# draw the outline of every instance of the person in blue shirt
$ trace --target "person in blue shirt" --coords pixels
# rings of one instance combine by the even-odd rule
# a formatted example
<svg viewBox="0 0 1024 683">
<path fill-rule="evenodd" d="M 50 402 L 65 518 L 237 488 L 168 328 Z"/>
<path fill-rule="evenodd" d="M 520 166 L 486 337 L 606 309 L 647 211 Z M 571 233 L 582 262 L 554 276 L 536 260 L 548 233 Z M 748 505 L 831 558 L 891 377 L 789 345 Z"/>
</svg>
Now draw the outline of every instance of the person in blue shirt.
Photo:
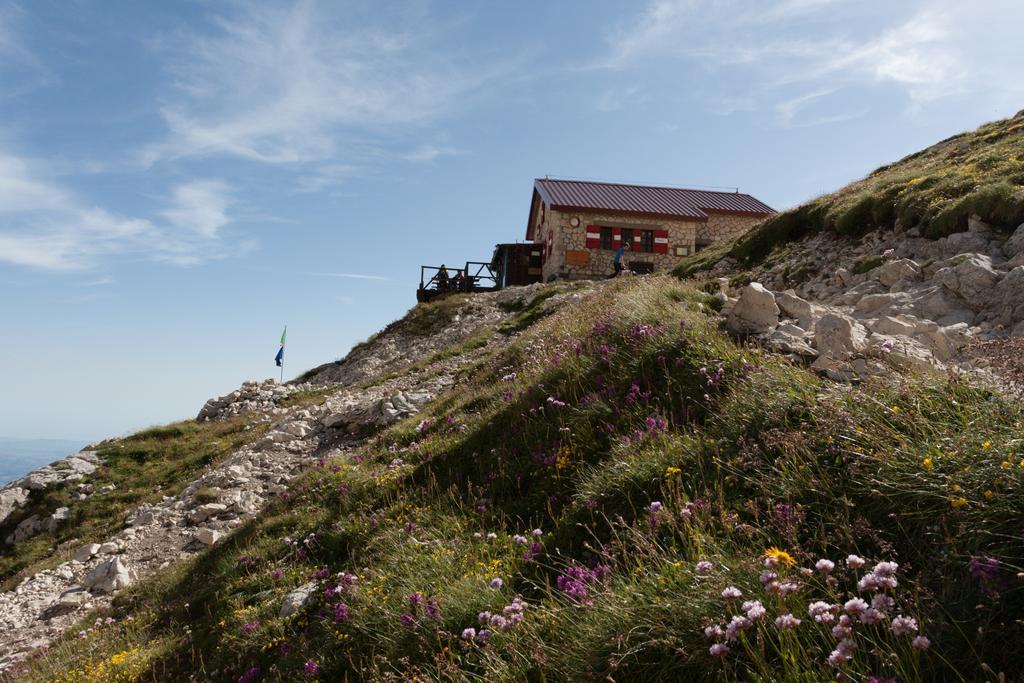
<svg viewBox="0 0 1024 683">
<path fill-rule="evenodd" d="M 628 242 L 623 241 L 618 249 L 614 252 L 614 272 L 611 277 L 616 277 L 621 273 L 624 268 L 622 261 L 623 253 L 629 250 L 629 246 Z"/>
</svg>

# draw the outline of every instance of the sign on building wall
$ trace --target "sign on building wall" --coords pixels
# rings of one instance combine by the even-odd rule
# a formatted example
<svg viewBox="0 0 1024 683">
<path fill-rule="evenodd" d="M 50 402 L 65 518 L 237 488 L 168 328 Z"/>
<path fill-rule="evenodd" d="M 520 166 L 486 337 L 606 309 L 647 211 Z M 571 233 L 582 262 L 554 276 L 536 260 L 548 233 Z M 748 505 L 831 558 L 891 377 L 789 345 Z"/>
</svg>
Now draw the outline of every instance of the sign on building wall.
<svg viewBox="0 0 1024 683">
<path fill-rule="evenodd" d="M 578 267 L 590 265 L 590 252 L 578 250 L 566 250 L 565 255 L 565 264 L 569 266 L 576 266 Z"/>
</svg>

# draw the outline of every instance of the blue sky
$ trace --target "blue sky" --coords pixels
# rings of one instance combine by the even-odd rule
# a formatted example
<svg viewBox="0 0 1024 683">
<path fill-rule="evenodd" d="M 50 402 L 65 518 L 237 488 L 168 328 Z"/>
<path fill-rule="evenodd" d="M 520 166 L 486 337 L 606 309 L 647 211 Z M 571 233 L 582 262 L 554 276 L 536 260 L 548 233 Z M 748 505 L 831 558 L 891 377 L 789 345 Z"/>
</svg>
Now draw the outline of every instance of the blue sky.
<svg viewBox="0 0 1024 683">
<path fill-rule="evenodd" d="M 419 264 L 487 259 L 495 242 L 523 239 L 533 177 L 544 175 L 659 184 L 739 187 L 778 208 L 794 205 L 946 136 L 1024 108 L 1024 53 L 1017 48 L 1024 6 L 1015 1 L 688 0 L 544 2 L 137 2 L 133 0 L 0 0 L 0 335 L 3 355 L 0 434 L 12 437 L 99 438 L 195 414 L 206 397 L 234 389 L 242 380 L 270 377 L 281 326 L 289 324 L 288 376 L 338 356 L 413 305 Z"/>
</svg>

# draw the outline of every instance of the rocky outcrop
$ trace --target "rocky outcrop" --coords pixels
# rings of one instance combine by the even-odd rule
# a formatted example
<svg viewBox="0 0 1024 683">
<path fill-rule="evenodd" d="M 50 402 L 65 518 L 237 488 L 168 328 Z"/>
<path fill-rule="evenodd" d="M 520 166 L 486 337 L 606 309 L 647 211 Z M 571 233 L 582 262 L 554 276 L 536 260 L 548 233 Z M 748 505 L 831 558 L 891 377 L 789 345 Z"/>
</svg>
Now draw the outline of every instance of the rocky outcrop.
<svg viewBox="0 0 1024 683">
<path fill-rule="evenodd" d="M 202 420 L 221 419 L 251 413 L 258 413 L 274 415 L 284 414 L 284 410 L 278 407 L 279 402 L 297 392 L 307 388 L 301 385 L 279 384 L 273 378 L 260 382 L 246 382 L 238 389 L 223 396 L 209 399 L 198 414 L 197 419 Z"/>
<path fill-rule="evenodd" d="M 47 489 L 82 481 L 95 472 L 102 462 L 98 455 L 90 450 L 84 450 L 33 471 L 22 478 L 12 482 L 0 489 L 0 525 L 4 524 L 21 508 L 25 507 L 33 498 L 43 497 Z M 66 507 L 61 507 L 44 514 L 33 514 L 21 520 L 4 538 L 7 544 L 17 544 L 44 532 L 51 532 L 70 518 L 70 510 Z"/>
<path fill-rule="evenodd" d="M 824 232 L 802 240 L 772 262 L 749 273 L 757 282 L 733 292 L 720 293 L 726 327 L 737 334 L 754 335 L 779 351 L 810 361 L 823 373 L 850 378 L 884 371 L 887 366 L 917 370 L 954 368 L 976 374 L 988 372 L 970 355 L 971 342 L 1024 335 L 1024 224 L 1011 233 L 994 229 L 973 216 L 966 231 L 935 240 L 923 238 L 915 230 L 895 229 L 875 231 L 855 241 Z M 724 259 L 709 274 L 722 282 L 739 264 Z M 779 308 L 777 325 L 773 323 L 770 297 Z M 799 273 L 802 281 L 791 281 L 791 273 Z"/>
</svg>

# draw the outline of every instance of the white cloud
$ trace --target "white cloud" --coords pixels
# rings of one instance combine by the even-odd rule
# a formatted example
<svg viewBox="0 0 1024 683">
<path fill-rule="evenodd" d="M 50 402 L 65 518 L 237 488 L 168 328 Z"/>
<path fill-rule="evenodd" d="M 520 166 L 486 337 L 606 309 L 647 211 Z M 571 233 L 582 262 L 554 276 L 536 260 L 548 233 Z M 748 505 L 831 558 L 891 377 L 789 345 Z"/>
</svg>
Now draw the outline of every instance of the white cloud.
<svg viewBox="0 0 1024 683">
<path fill-rule="evenodd" d="M 298 177 L 296 184 L 296 191 L 301 193 L 312 192 L 319 192 L 331 189 L 341 185 L 359 174 L 360 167 L 352 164 L 332 163 L 314 165 L 311 171 Z"/>
<path fill-rule="evenodd" d="M 347 279 L 354 279 L 380 281 L 391 281 L 390 277 L 366 274 L 344 273 L 329 273 L 315 272 L 309 274 L 320 276 Z"/>
<path fill-rule="evenodd" d="M 221 180 L 198 180 L 185 183 L 175 188 L 173 194 L 173 206 L 162 213 L 165 219 L 173 226 L 181 230 L 194 232 L 203 239 L 212 240 L 217 239 L 219 230 L 228 223 L 227 209 L 232 202 L 227 185 Z"/>
<path fill-rule="evenodd" d="M 430 144 L 421 144 L 411 151 L 401 156 L 404 160 L 414 162 L 431 162 L 443 156 L 458 156 L 463 154 L 463 151 L 457 148 L 449 146 L 442 146 Z"/>
<path fill-rule="evenodd" d="M 121 216 L 82 200 L 57 182 L 49 178 L 30 160 L 0 152 L 0 262 L 42 270 L 67 271 L 91 269 L 114 257 L 148 258 L 182 264 L 195 264 L 224 254 L 224 245 L 217 232 L 228 221 L 226 187 L 219 181 L 195 181 L 178 186 L 172 193 L 171 207 L 163 213 L 164 221 L 156 222 L 143 218 Z"/>
<path fill-rule="evenodd" d="M 174 78 L 174 90 L 161 111 L 170 131 L 167 139 L 144 150 L 145 162 L 192 156 L 225 155 L 261 162 L 290 164 L 336 160 L 372 137 L 430 121 L 457 101 L 459 95 L 479 85 L 482 75 L 473 76 L 447 62 L 440 51 L 419 50 L 427 27 L 416 25 L 385 31 L 366 26 L 327 5 L 304 0 L 287 7 L 236 5 L 236 13 L 218 20 L 213 34 L 190 35 L 164 46 Z"/>
<path fill-rule="evenodd" d="M 609 50 L 592 67 L 615 70 L 634 70 L 677 61 L 715 74 L 723 102 L 756 101 L 754 108 L 776 110 L 782 125 L 806 125 L 809 119 L 825 121 L 851 117 L 849 112 L 811 113 L 805 107 L 825 90 L 891 85 L 900 88 L 914 107 L 947 96 L 971 94 L 1009 102 L 1024 95 L 1024 82 L 1017 77 L 1024 65 L 1024 55 L 1017 47 L 1016 30 L 1024 21 L 1024 5 L 1014 0 L 989 0 L 983 13 L 978 6 L 954 0 L 916 0 L 895 6 L 883 0 L 785 0 L 752 4 L 735 0 L 653 0 L 633 20 L 608 36 Z M 712 109 L 736 110 L 734 106 L 709 103 Z"/>
</svg>

